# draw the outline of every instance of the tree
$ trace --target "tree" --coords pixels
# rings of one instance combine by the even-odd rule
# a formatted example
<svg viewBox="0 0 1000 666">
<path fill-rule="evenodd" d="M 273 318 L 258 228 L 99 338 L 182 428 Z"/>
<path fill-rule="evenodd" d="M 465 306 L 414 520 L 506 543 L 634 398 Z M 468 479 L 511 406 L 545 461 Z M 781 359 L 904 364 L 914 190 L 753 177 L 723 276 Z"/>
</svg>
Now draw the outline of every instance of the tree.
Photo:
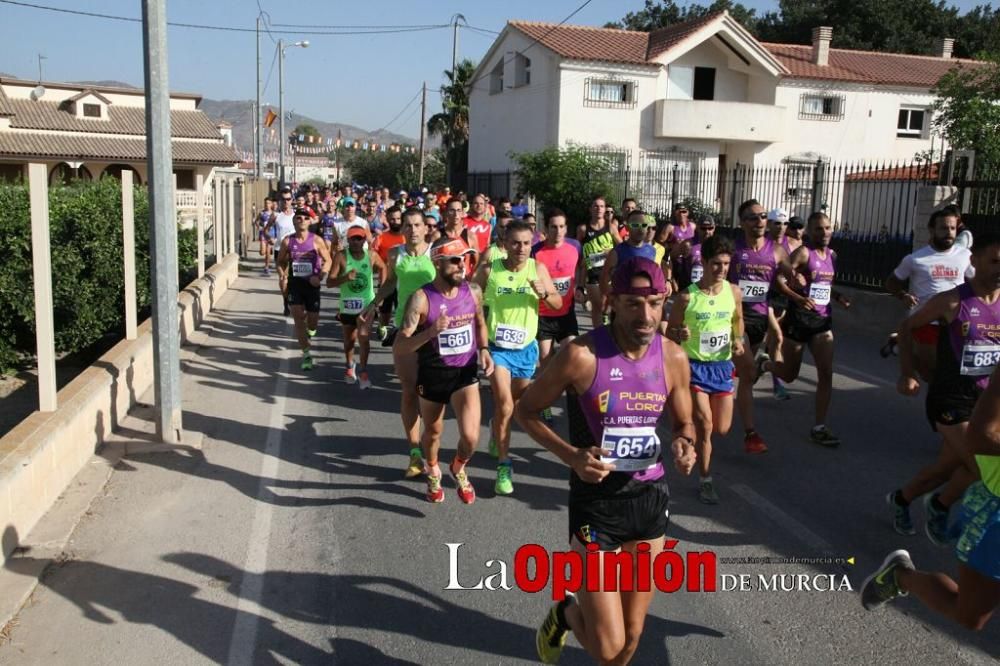
<svg viewBox="0 0 1000 666">
<path fill-rule="evenodd" d="M 476 65 L 473 61 L 466 59 L 458 63 L 454 69 L 443 72 L 447 82 L 441 89 L 443 111 L 433 115 L 427 122 L 427 131 L 432 136 L 439 136 L 447 155 L 448 176 L 467 171 L 468 162 L 469 116 L 469 94 Z"/>
<path fill-rule="evenodd" d="M 419 165 L 419 156 L 418 152 L 370 151 L 359 151 L 347 159 L 346 168 L 350 173 L 352 179 L 360 183 L 385 186 L 394 191 L 401 189 L 409 190 L 424 183 L 418 183 Z M 424 182 L 433 184 L 442 183 L 444 179 L 444 165 L 431 152 L 425 160 L 425 173 Z"/>
<path fill-rule="evenodd" d="M 317 128 L 310 124 L 306 123 L 298 124 L 293 131 L 293 135 L 297 137 L 301 135 L 318 137 L 322 135 Z"/>
<path fill-rule="evenodd" d="M 619 28 L 637 31 L 650 31 L 678 23 L 700 18 L 710 14 L 726 10 L 747 29 L 754 33 L 757 22 L 756 11 L 732 0 L 715 0 L 708 5 L 692 4 L 680 8 L 674 0 L 645 0 L 644 8 L 636 12 L 628 12 L 621 21 L 609 23 L 604 27 Z"/>
<path fill-rule="evenodd" d="M 982 67 L 956 67 L 942 77 L 932 91 L 939 97 L 934 106 L 935 114 L 934 125 L 956 149 L 976 150 L 977 162 L 984 162 L 995 167 L 1000 165 L 1000 58 L 995 58 L 990 65 Z"/>
<path fill-rule="evenodd" d="M 571 145 L 563 148 L 549 147 L 536 152 L 511 154 L 511 158 L 518 164 L 520 189 L 532 194 L 547 207 L 559 207 L 566 212 L 570 223 L 583 224 L 589 217 L 589 206 L 594 196 L 604 196 L 610 201 L 617 201 L 622 193 L 617 191 L 610 176 L 613 167 L 609 160 L 580 146 Z"/>
</svg>

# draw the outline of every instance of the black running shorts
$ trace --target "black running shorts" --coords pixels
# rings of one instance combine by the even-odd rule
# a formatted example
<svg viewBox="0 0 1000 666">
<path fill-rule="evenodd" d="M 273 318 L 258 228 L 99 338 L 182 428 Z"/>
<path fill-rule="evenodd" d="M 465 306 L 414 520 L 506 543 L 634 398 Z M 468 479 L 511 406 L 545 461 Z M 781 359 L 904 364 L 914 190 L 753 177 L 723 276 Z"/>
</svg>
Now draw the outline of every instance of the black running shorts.
<svg viewBox="0 0 1000 666">
<path fill-rule="evenodd" d="M 428 368 L 422 366 L 418 368 L 417 381 L 417 392 L 420 397 L 429 401 L 448 405 L 454 393 L 470 385 L 478 384 L 478 356 L 473 363 L 459 368 L 449 367 L 445 368 L 437 367 Z"/>
<path fill-rule="evenodd" d="M 288 290 L 287 301 L 288 305 L 292 306 L 296 305 L 303 306 L 307 312 L 319 312 L 320 308 L 320 288 L 312 286 L 306 279 L 300 278 L 291 278 L 288 283 Z"/>
<path fill-rule="evenodd" d="M 610 496 L 606 498 L 574 498 L 571 491 L 569 503 L 569 540 L 575 538 L 583 545 L 593 542 L 598 544 L 601 550 L 616 550 L 627 542 L 657 539 L 665 535 L 668 523 L 669 489 L 663 480 L 643 485 L 636 492 L 620 497 Z"/>
<path fill-rule="evenodd" d="M 928 390 L 925 402 L 925 413 L 932 430 L 937 431 L 937 424 L 950 426 L 968 422 L 981 392 L 978 388 L 971 390 L 960 387 L 942 387 L 936 386 L 932 383 Z"/>
<path fill-rule="evenodd" d="M 351 314 L 339 313 L 337 318 L 343 326 L 355 328 L 357 325 L 358 314 Z"/>
<path fill-rule="evenodd" d="M 807 310 L 794 306 L 788 309 L 783 324 L 784 334 L 794 341 L 803 344 L 809 343 L 814 336 L 825 333 L 832 330 L 832 316 L 822 316 L 811 310 Z"/>
<path fill-rule="evenodd" d="M 744 309 L 743 316 L 745 332 L 749 339 L 750 344 L 754 346 L 758 345 L 763 342 L 768 329 L 768 318 L 767 316 Z"/>
<path fill-rule="evenodd" d="M 574 337 L 579 336 L 578 324 L 575 311 L 571 309 L 564 315 L 555 317 L 543 316 L 539 316 L 536 340 L 551 340 L 560 341 L 572 336 Z"/>
</svg>

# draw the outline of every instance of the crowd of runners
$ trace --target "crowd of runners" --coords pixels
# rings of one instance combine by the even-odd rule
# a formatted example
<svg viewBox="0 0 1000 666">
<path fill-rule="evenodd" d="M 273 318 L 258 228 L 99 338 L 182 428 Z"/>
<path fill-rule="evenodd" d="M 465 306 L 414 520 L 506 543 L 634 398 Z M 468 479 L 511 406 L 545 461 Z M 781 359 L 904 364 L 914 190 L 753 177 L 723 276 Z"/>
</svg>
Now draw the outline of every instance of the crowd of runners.
<svg viewBox="0 0 1000 666">
<path fill-rule="evenodd" d="M 763 455 L 769 448 L 754 419 L 754 385 L 768 373 L 774 399 L 789 400 L 786 384 L 798 379 L 806 347 L 815 365 L 814 427 L 802 436 L 818 446 L 837 447 L 841 441 L 827 423 L 833 388 L 833 307 L 850 308 L 850 298 L 834 286 L 837 256 L 830 246 L 834 225 L 822 211 L 801 219 L 751 199 L 738 207 L 740 227 L 734 238 L 719 232 L 712 217 L 693 218 L 682 204 L 660 222 L 628 198 L 616 213 L 600 196 L 592 201 L 589 219 L 575 225 L 560 208 L 549 207 L 538 221 L 523 202 L 453 193 L 344 187 L 282 191 L 267 201 L 256 219 L 266 275 L 276 270 L 285 316 L 293 320 L 304 372 L 314 368 L 310 347 L 318 330 L 322 288 L 338 287 L 346 382 L 367 390 L 376 380 L 368 366 L 371 339 L 390 347 L 400 387 L 406 478 L 425 477 L 428 502 L 444 502 L 442 460 L 463 504 L 477 500 L 467 466 L 478 446 L 481 424 L 489 422 L 489 454 L 496 459 L 495 493 L 507 496 L 515 491 L 510 439 L 513 423 L 570 467 L 568 535 L 573 550 L 648 552 L 651 560 L 664 549 L 669 499 L 666 462 L 685 475 L 698 469 L 698 499 L 709 506 L 721 502 L 711 471 L 713 440 L 726 435 L 739 415 L 746 455 Z M 913 396 L 927 383 L 926 413 L 931 429 L 941 434 L 941 454 L 887 496 L 887 519 L 901 536 L 916 534 L 909 506 L 922 497 L 928 538 L 937 545 L 954 545 L 960 578 L 917 570 L 906 550 L 893 551 L 861 587 L 862 604 L 870 610 L 906 593 L 967 627 L 982 628 L 1000 601 L 1000 380 L 990 381 L 1000 358 L 1000 235 L 986 232 L 970 237 L 957 210 L 944 207 L 928 220 L 929 244 L 906 257 L 886 280 L 886 289 L 911 309 L 881 352 L 899 356 L 899 393 Z M 537 651 L 544 663 L 556 663 L 569 632 L 600 663 L 627 663 L 635 652 L 652 596 L 652 590 L 581 592 L 554 605 L 537 632 Z M 445 410 L 451 405 L 460 435 L 450 463 L 441 449 Z M 488 377 L 494 409 L 484 417 L 480 398 L 479 379 Z M 552 407 L 564 404 L 568 441 L 555 430 Z M 589 331 L 581 335 L 577 306 L 589 315 Z"/>
</svg>

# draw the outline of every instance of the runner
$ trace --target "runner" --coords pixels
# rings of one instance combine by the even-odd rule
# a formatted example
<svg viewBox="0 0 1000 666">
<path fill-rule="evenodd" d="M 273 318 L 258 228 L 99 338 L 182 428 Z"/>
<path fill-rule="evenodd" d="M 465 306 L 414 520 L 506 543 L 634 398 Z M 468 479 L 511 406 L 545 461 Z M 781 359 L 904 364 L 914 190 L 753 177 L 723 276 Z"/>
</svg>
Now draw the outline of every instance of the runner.
<svg viewBox="0 0 1000 666">
<path fill-rule="evenodd" d="M 672 274 L 677 291 L 686 290 L 691 284 L 700 281 L 704 272 L 702 261 L 702 246 L 704 242 L 715 234 L 716 224 L 712 216 L 704 215 L 699 221 L 694 238 L 688 241 L 683 241 L 675 245 L 671 253 Z"/>
<path fill-rule="evenodd" d="M 419 358 L 416 384 L 424 430 L 421 441 L 428 487 L 427 500 L 435 504 L 444 500 L 438 457 L 445 409 L 449 403 L 456 416 L 459 432 L 457 450 L 449 470 L 456 483 L 458 496 L 463 503 L 470 504 L 476 500 L 475 490 L 465 470 L 478 442 L 481 414 L 478 373 L 480 366 L 487 377 L 493 373 L 494 366 L 487 344 L 487 332 L 482 310 L 482 295 L 478 286 L 465 281 L 463 259 L 470 249 L 457 239 L 441 238 L 431 247 L 436 273 L 434 281 L 417 289 L 407 303 L 397 345 L 401 353 Z"/>
<path fill-rule="evenodd" d="M 586 269 L 585 288 L 593 325 L 595 329 L 603 323 L 603 299 L 601 287 L 601 275 L 608 254 L 621 240 L 616 231 L 608 226 L 604 219 L 606 204 L 603 197 L 595 197 L 590 208 L 590 219 L 586 225 L 579 225 L 577 229 L 577 240 L 581 243 Z"/>
<path fill-rule="evenodd" d="M 770 361 L 766 355 L 761 357 L 758 364 L 760 372 L 771 372 L 786 382 L 796 381 L 800 373 L 803 345 L 808 345 L 817 372 L 814 425 L 810 433 L 810 440 L 814 443 L 829 447 L 839 446 L 840 440 L 825 425 L 832 395 L 834 335 L 832 329 L 832 315 L 831 300 L 835 300 L 846 309 L 850 307 L 850 300 L 833 288 L 836 254 L 829 246 L 833 231 L 829 217 L 819 211 L 809 216 L 808 225 L 810 247 L 800 246 L 791 257 L 790 266 L 795 273 L 802 276 L 802 281 L 793 281 L 794 289 L 780 275 L 776 282 L 790 303 L 785 322 L 786 333 L 774 359 Z"/>
<path fill-rule="evenodd" d="M 932 214 L 928 223 L 930 234 L 929 244 L 904 258 L 896 269 L 886 278 L 885 287 L 888 292 L 902 301 L 914 313 L 935 295 L 957 287 L 973 274 L 970 263 L 970 250 L 955 243 L 960 217 L 955 209 L 947 207 Z M 940 328 L 938 322 L 931 320 L 927 325 L 913 333 L 915 367 L 923 381 L 929 381 L 933 375 Z M 885 347 L 890 352 L 897 341 L 892 337 Z"/>
<path fill-rule="evenodd" d="M 275 265 L 277 269 L 279 254 L 284 240 L 296 233 L 295 211 L 292 207 L 293 198 L 290 192 L 283 192 L 281 196 L 281 209 L 274 217 L 272 221 L 272 233 L 274 237 Z M 288 318 L 291 314 L 288 301 L 287 282 L 281 282 L 279 270 L 279 288 L 282 294 L 283 304 L 283 315 Z"/>
<path fill-rule="evenodd" d="M 695 225 L 690 221 L 689 212 L 685 204 L 676 204 L 673 211 L 670 236 L 667 242 L 667 246 L 671 247 L 679 242 L 686 241 L 690 241 L 695 235 Z"/>
<path fill-rule="evenodd" d="M 378 273 L 380 282 L 386 277 L 386 267 L 377 253 L 365 250 L 364 245 L 366 239 L 365 230 L 359 226 L 351 226 L 347 232 L 348 249 L 335 255 L 331 276 L 327 282 L 327 287 L 340 287 L 340 312 L 338 318 L 344 328 L 344 344 L 346 368 L 345 380 L 349 385 L 357 382 L 362 390 L 370 389 L 371 383 L 368 371 L 369 345 L 369 322 L 359 320 L 359 316 L 374 299 L 374 287 L 373 274 Z M 353 352 L 356 341 L 360 347 L 360 369 L 356 374 Z"/>
<path fill-rule="evenodd" d="M 446 208 L 446 216 L 440 238 L 461 239 L 474 252 L 465 254 L 465 259 L 466 276 L 472 276 L 478 261 L 479 254 L 477 233 L 471 230 L 468 222 L 470 218 L 463 218 L 464 212 L 462 201 L 458 199 L 452 199 Z"/>
<path fill-rule="evenodd" d="M 313 370 L 314 362 L 310 351 L 311 345 L 310 341 L 316 334 L 318 325 L 320 305 L 320 286 L 328 278 L 332 263 L 332 259 L 324 243 L 308 230 L 311 219 L 306 208 L 295 211 L 295 233 L 282 241 L 277 262 L 280 285 L 287 298 L 287 303 L 293 317 L 298 341 L 303 354 L 301 370 Z"/>
<path fill-rule="evenodd" d="M 402 224 L 402 209 L 395 205 L 388 208 L 385 212 L 388 229 L 373 240 L 372 248 L 378 255 L 384 265 L 389 266 L 389 256 L 392 249 L 405 243 L 405 238 L 401 232 Z M 395 290 L 383 300 L 379 310 L 379 323 L 378 336 L 380 340 L 385 340 L 388 335 L 388 327 L 394 310 L 398 305 L 397 293 Z M 383 282 L 386 276 L 384 273 L 380 278 Z"/>
<path fill-rule="evenodd" d="M 965 451 L 974 457 L 982 480 L 974 483 L 965 493 L 958 521 L 954 530 L 959 536 L 955 550 L 959 563 L 959 576 L 957 582 L 945 573 L 917 571 L 907 550 L 897 550 L 887 556 L 879 569 L 865 580 L 859 591 L 865 609 L 872 610 L 899 596 L 911 594 L 926 607 L 974 631 L 982 630 L 1000 604 L 1000 374 L 994 369 L 992 379 L 973 410 L 964 442 Z"/>
<path fill-rule="evenodd" d="M 514 219 L 512 214 L 501 209 L 497 214 L 495 231 L 496 241 L 490 245 L 482 256 L 480 264 L 490 264 L 495 258 L 506 258 L 507 254 L 505 239 L 504 235 L 507 227 Z"/>
<path fill-rule="evenodd" d="M 491 216 L 488 212 L 485 194 L 477 194 L 471 200 L 470 214 L 463 219 L 463 225 L 467 232 L 466 243 L 480 255 L 484 253 L 489 245 L 492 232 Z"/>
<path fill-rule="evenodd" d="M 538 344 L 536 340 L 540 303 L 557 311 L 562 305 L 562 297 L 556 289 L 545 266 L 530 258 L 532 233 L 530 227 L 522 221 L 507 222 L 504 238 L 504 253 L 490 252 L 494 257 L 490 263 L 483 262 L 477 270 L 474 283 L 482 289 L 484 306 L 488 306 L 487 330 L 489 338 L 489 351 L 494 363 L 495 370 L 490 383 L 494 404 L 489 451 L 498 461 L 495 492 L 501 496 L 513 493 L 512 464 L 509 455 L 511 421 L 516 403 L 533 378 L 538 360 Z M 502 229 L 500 219 L 509 213 L 499 212 L 498 227 Z"/>
<path fill-rule="evenodd" d="M 914 358 L 913 341 L 919 329 L 934 321 L 942 322 L 937 351 L 937 366 L 929 383 L 926 401 L 926 414 L 933 429 L 941 433 L 943 444 L 938 460 L 922 469 L 903 487 L 889 494 L 887 500 L 893 508 L 893 529 L 902 534 L 915 534 L 908 505 L 923 494 L 927 514 L 926 535 L 937 545 L 948 544 L 947 518 L 950 507 L 977 476 L 976 464 L 964 445 L 969 419 L 978 398 L 986 386 L 989 374 L 1000 359 L 1000 235 L 989 231 L 976 239 L 971 258 L 976 275 L 958 287 L 932 297 L 906 319 L 900 327 L 899 344 L 901 374 L 897 389 L 904 395 L 915 395 L 920 391 Z M 926 495 L 943 484 L 945 488 L 939 493 Z"/>
<path fill-rule="evenodd" d="M 686 355 L 677 345 L 657 333 L 665 299 L 666 280 L 655 262 L 639 257 L 620 264 L 612 280 L 613 324 L 598 328 L 566 345 L 525 392 L 517 408 L 518 421 L 530 436 L 570 467 L 569 532 L 571 547 L 583 555 L 589 542 L 606 551 L 626 551 L 634 556 L 640 546 L 648 550 L 649 563 L 662 551 L 667 523 L 669 494 L 656 426 L 664 410 L 669 412 L 674 433 L 668 449 L 679 472 L 689 474 L 695 462 L 689 385 L 690 373 Z M 590 656 L 601 663 L 627 664 L 637 648 L 653 591 L 620 592 L 615 589 L 571 595 L 551 608 L 536 635 L 537 653 L 544 663 L 556 663 L 570 630 Z M 567 389 L 574 394 L 566 398 L 572 412 L 569 443 L 543 423 L 539 415 L 543 408 L 554 403 Z M 628 443 L 638 440 L 646 445 L 629 448 Z"/>
<path fill-rule="evenodd" d="M 606 303 L 610 294 L 612 274 L 616 266 L 634 257 L 643 257 L 650 260 L 659 265 L 655 260 L 656 252 L 654 247 L 647 240 L 649 230 L 655 225 L 649 222 L 644 211 L 636 209 L 631 212 L 626 221 L 628 232 L 626 240 L 618 244 L 608 253 L 602 270 L 601 281 L 602 300 Z M 670 297 L 669 286 L 665 296 Z M 670 277 L 666 275 L 668 282 Z"/>
<path fill-rule="evenodd" d="M 787 255 L 782 247 L 766 237 L 766 224 L 767 214 L 758 201 L 751 199 L 742 203 L 738 210 L 743 232 L 742 237 L 737 239 L 733 259 L 730 266 L 729 280 L 741 287 L 744 328 L 749 344 L 745 346 L 742 354 L 735 354 L 733 358 L 739 379 L 736 402 L 745 429 L 744 442 L 746 452 L 750 454 L 763 454 L 769 449 L 755 428 L 753 410 L 753 384 L 756 378 L 753 358 L 764 339 L 768 328 L 777 329 L 777 323 L 768 302 L 768 295 L 779 269 L 787 270 Z"/>
<path fill-rule="evenodd" d="M 732 358 L 733 352 L 742 353 L 743 327 L 740 288 L 726 281 L 734 249 L 733 241 L 721 236 L 712 236 L 699 246 L 705 270 L 699 281 L 692 284 L 673 301 L 668 330 L 670 337 L 681 344 L 689 360 L 695 429 L 697 434 L 696 449 L 700 475 L 698 498 L 704 504 L 717 504 L 719 500 L 710 471 L 713 433 L 724 437 L 730 430 L 733 415 L 734 369 Z"/>
<path fill-rule="evenodd" d="M 784 331 L 783 326 L 788 305 L 788 296 L 774 283 L 769 294 L 769 301 L 778 324 L 778 328 L 769 328 L 765 341 L 765 347 L 769 356 L 775 358 L 782 345 Z M 800 240 L 794 243 L 790 242 L 787 232 L 790 222 L 788 212 L 781 208 L 775 208 L 768 212 L 768 236 L 772 241 L 781 245 L 790 258 L 794 250 L 802 244 Z M 775 399 L 782 401 L 791 400 L 791 395 L 777 374 L 772 374 L 772 389 Z"/>
<path fill-rule="evenodd" d="M 401 353 L 393 341 L 402 321 L 407 301 L 413 293 L 433 280 L 435 275 L 434 263 L 430 260 L 430 247 L 425 241 L 427 225 L 423 214 L 419 209 L 411 208 L 405 211 L 401 230 L 406 242 L 390 251 L 386 277 L 372 302 L 362 312 L 361 317 L 366 325 L 370 322 L 376 308 L 396 290 L 399 302 L 394 319 L 396 328 L 382 343 L 393 346 L 394 367 L 401 386 L 401 415 L 406 439 L 409 446 L 409 463 L 405 473 L 406 479 L 418 476 L 424 471 L 420 445 L 420 413 L 417 391 L 417 355 Z"/>
<path fill-rule="evenodd" d="M 260 253 L 264 260 L 263 275 L 269 276 L 272 257 L 274 252 L 275 238 L 276 231 L 273 224 L 274 219 L 277 214 L 275 201 L 269 197 L 265 197 L 263 207 L 258 216 L 257 224 L 258 238 L 260 245 Z"/>
<path fill-rule="evenodd" d="M 544 242 L 534 245 L 532 249 L 533 258 L 547 268 L 556 290 L 562 297 L 562 305 L 555 309 L 550 308 L 543 302 L 539 304 L 538 340 L 540 369 L 544 370 L 546 363 L 552 356 L 554 344 L 564 345 L 579 335 L 578 324 L 574 306 L 574 302 L 577 291 L 583 297 L 583 288 L 577 280 L 579 271 L 583 264 L 581 247 L 575 239 L 566 237 L 568 229 L 566 215 L 561 209 L 553 208 L 546 211 L 545 222 L 546 233 Z M 548 424 L 552 422 L 551 407 L 546 407 L 542 415 Z"/>
</svg>

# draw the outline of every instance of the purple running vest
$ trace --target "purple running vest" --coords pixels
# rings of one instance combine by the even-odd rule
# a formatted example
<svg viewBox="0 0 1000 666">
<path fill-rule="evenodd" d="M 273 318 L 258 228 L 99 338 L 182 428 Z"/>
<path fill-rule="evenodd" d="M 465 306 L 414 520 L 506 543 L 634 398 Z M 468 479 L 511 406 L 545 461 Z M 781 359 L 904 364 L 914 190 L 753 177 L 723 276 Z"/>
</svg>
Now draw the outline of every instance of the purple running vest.
<svg viewBox="0 0 1000 666">
<path fill-rule="evenodd" d="M 678 283 L 678 287 L 682 290 L 687 288 L 691 284 L 699 281 L 703 275 L 704 271 L 702 263 L 701 242 L 696 238 L 691 246 L 690 254 L 685 257 L 679 257 L 672 260 L 673 274 Z"/>
<path fill-rule="evenodd" d="M 964 283 L 958 287 L 961 302 L 957 316 L 948 326 L 947 330 L 950 346 L 959 365 L 959 374 L 974 380 L 978 388 L 985 389 L 989 382 L 990 375 L 994 367 L 1000 363 L 1000 303 L 988 304 L 976 297 L 970 283 Z"/>
<path fill-rule="evenodd" d="M 478 350 L 476 335 L 476 302 L 468 284 L 464 281 L 458 289 L 458 294 L 452 299 L 445 298 L 432 284 L 421 286 L 428 300 L 428 313 L 425 327 L 432 327 L 443 311 L 450 319 L 448 328 L 439 333 L 420 349 L 422 363 L 426 357 L 433 365 L 436 361 L 448 367 L 459 368 L 476 363 Z"/>
<path fill-rule="evenodd" d="M 695 225 L 690 223 L 689 222 L 686 229 L 678 225 L 674 225 L 672 234 L 675 241 L 679 242 L 692 239 L 695 235 Z"/>
<path fill-rule="evenodd" d="M 760 315 L 766 316 L 768 312 L 768 293 L 776 275 L 776 262 L 774 256 L 774 242 L 770 239 L 766 239 L 763 247 L 760 251 L 747 247 L 745 237 L 737 239 L 735 246 L 735 255 L 731 264 L 729 274 L 729 281 L 740 286 L 744 309 Z"/>
<path fill-rule="evenodd" d="M 655 335 L 644 356 L 638 360 L 631 360 L 621 353 L 613 339 L 609 328 L 605 326 L 592 331 L 597 361 L 595 377 L 589 389 L 579 397 L 579 403 L 595 444 L 615 450 L 615 460 L 604 459 L 617 465 L 617 469 L 639 482 L 652 482 L 664 477 L 664 469 L 660 457 L 659 441 L 655 434 L 656 424 L 665 407 L 669 391 L 663 371 L 663 364 L 661 336 Z"/>
<path fill-rule="evenodd" d="M 291 261 L 292 276 L 308 280 L 312 276 L 321 274 L 322 264 L 322 259 L 315 248 L 316 235 L 309 233 L 304 241 L 299 241 L 294 235 L 288 237 L 288 245 Z M 311 264 L 311 272 L 307 273 L 305 264 Z"/>
<path fill-rule="evenodd" d="M 832 286 L 835 274 L 834 251 L 827 247 L 827 255 L 825 259 L 821 258 L 815 249 L 809 249 L 807 268 L 805 275 L 807 283 L 803 289 L 798 289 L 801 293 L 814 301 L 816 314 L 822 317 L 829 317 L 831 309 L 830 304 L 832 293 Z"/>
</svg>

